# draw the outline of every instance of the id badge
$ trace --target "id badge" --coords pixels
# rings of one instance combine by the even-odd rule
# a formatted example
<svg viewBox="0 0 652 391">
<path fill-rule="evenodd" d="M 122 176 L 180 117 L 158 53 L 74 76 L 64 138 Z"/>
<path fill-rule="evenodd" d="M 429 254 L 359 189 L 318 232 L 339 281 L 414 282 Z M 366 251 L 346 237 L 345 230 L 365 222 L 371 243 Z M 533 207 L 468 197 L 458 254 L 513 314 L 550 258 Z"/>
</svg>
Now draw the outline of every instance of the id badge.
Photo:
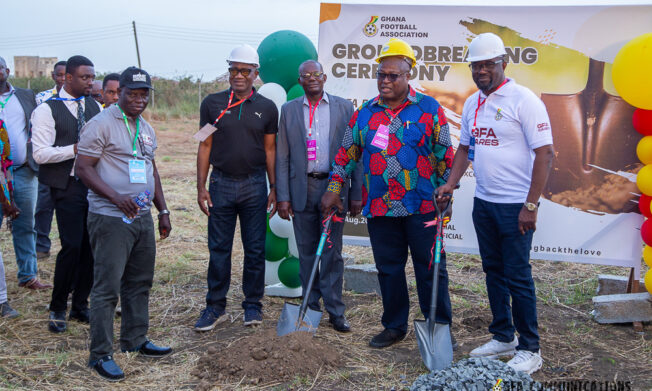
<svg viewBox="0 0 652 391">
<path fill-rule="evenodd" d="M 475 132 L 472 132 L 472 133 L 469 140 L 468 157 L 469 162 L 473 162 L 475 157 L 475 135 L 474 137 Z"/>
<path fill-rule="evenodd" d="M 147 183 L 145 160 L 131 159 L 129 162 L 129 171 L 130 183 L 134 183 L 143 184 Z"/>
<path fill-rule="evenodd" d="M 206 125 L 205 125 L 195 134 L 193 136 L 194 139 L 200 142 L 202 142 L 217 130 L 217 128 L 208 122 Z"/>
<path fill-rule="evenodd" d="M 370 144 L 383 150 L 387 149 L 388 144 L 389 132 L 389 127 L 385 125 L 379 125 L 375 135 L 371 143 Z"/>
<path fill-rule="evenodd" d="M 307 140 L 306 143 L 307 153 L 307 157 L 308 161 L 312 161 L 316 160 L 316 140 Z"/>
</svg>

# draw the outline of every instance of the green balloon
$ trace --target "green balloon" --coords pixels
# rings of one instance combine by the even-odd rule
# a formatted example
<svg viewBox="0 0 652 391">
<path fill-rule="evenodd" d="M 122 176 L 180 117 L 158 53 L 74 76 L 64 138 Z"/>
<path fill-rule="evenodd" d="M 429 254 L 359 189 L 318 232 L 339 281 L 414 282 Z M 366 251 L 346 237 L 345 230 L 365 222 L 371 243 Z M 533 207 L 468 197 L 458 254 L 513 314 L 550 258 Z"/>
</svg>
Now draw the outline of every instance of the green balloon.
<svg viewBox="0 0 652 391">
<path fill-rule="evenodd" d="M 288 255 L 289 250 L 288 245 L 288 239 L 278 237 L 271 232 L 266 232 L 265 251 L 265 258 L 267 261 L 274 262 L 278 261 L 284 258 Z"/>
<path fill-rule="evenodd" d="M 287 101 L 289 101 L 298 97 L 305 95 L 305 92 L 303 88 L 300 84 L 296 84 L 290 88 L 287 94 Z"/>
<path fill-rule="evenodd" d="M 317 60 L 317 52 L 312 42 L 304 35 L 298 32 L 289 30 L 281 30 L 268 35 L 260 44 L 257 50 L 260 60 L 260 77 L 266 84 L 271 82 L 279 84 L 287 91 L 297 83 L 299 65 L 303 62 L 310 59 Z"/>
<path fill-rule="evenodd" d="M 296 288 L 301 286 L 301 282 L 299 274 L 299 259 L 293 257 L 289 257 L 284 260 L 280 263 L 278 270 L 278 275 L 280 282 L 287 286 L 291 288 Z"/>
<path fill-rule="evenodd" d="M 270 213 L 267 213 L 266 226 L 266 231 L 267 233 L 271 233 L 271 230 L 269 224 L 269 219 Z"/>
</svg>

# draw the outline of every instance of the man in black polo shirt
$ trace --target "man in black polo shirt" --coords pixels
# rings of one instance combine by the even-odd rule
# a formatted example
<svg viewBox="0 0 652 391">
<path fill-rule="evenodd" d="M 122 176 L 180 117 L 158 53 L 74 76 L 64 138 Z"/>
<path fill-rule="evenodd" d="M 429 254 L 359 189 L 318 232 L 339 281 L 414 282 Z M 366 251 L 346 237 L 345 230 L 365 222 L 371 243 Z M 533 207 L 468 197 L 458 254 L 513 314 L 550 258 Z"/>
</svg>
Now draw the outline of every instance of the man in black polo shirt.
<svg viewBox="0 0 652 391">
<path fill-rule="evenodd" d="M 206 96 L 200 107 L 200 131 L 196 136 L 201 142 L 198 149 L 197 175 L 198 202 L 201 209 L 208 217 L 208 243 L 210 258 L 207 276 L 208 286 L 206 306 L 195 325 L 197 331 L 211 330 L 224 317 L 227 293 L 230 285 L 232 248 L 237 216 L 240 220 L 240 228 L 244 251 L 242 286 L 245 298 L 243 302 L 245 326 L 262 323 L 262 299 L 264 291 L 266 208 L 274 215 L 276 208 L 276 196 L 274 188 L 275 142 L 278 124 L 278 112 L 274 103 L 256 92 L 252 85 L 258 74 L 258 55 L 255 49 L 246 44 L 234 49 L 228 58 L 230 89 Z M 208 191 L 206 187 L 209 165 L 213 165 Z M 269 177 L 270 191 L 268 195 L 264 171 Z"/>
</svg>

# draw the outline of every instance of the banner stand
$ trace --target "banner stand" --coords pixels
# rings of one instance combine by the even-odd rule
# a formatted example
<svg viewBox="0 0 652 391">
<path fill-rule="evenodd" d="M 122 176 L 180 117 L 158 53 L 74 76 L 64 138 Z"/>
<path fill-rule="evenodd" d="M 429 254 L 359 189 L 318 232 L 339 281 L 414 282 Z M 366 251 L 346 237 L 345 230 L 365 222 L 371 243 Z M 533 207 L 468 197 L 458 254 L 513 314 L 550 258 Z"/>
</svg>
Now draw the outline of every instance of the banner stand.
<svg viewBox="0 0 652 391">
<path fill-rule="evenodd" d="M 627 285 L 626 293 L 639 293 L 639 280 L 635 278 L 635 268 L 632 268 L 631 267 Z M 635 321 L 633 324 L 634 331 L 639 332 L 643 332 L 643 324 L 639 321 Z"/>
</svg>

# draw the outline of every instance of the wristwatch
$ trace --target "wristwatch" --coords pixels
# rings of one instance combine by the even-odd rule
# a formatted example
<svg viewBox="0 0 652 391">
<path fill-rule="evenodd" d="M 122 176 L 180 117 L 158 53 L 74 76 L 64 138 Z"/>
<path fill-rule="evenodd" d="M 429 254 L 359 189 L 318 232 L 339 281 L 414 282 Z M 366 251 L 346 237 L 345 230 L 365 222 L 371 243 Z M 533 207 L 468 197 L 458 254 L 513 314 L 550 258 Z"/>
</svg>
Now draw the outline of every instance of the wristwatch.
<svg viewBox="0 0 652 391">
<path fill-rule="evenodd" d="M 164 215 L 170 215 L 170 211 L 166 209 L 162 209 L 164 210 L 159 211 L 158 216 L 159 218 Z"/>
<path fill-rule="evenodd" d="M 533 212 L 537 210 L 538 206 L 537 204 L 529 202 L 525 202 L 524 205 L 527 210 L 531 212 Z"/>
</svg>

